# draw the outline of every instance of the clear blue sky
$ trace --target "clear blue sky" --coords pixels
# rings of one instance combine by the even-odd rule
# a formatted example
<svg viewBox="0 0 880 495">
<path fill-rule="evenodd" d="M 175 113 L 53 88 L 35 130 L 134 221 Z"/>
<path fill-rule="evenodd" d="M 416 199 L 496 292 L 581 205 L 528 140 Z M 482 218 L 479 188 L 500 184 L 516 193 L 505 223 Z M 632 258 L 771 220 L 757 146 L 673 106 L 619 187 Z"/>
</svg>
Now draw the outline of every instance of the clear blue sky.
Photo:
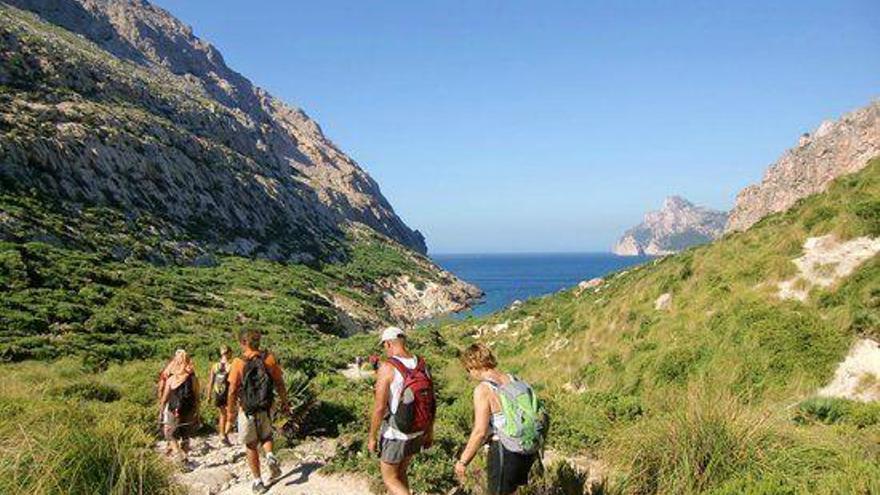
<svg viewBox="0 0 880 495">
<path fill-rule="evenodd" d="M 229 65 L 289 103 L 300 106 L 321 124 L 327 135 L 371 173 L 404 221 L 425 233 L 431 252 L 603 251 L 647 210 L 658 207 L 666 195 L 679 194 L 702 204 L 728 210 L 740 188 L 759 179 L 767 165 L 819 123 L 880 97 L 880 3 L 875 0 L 689 2 L 323 1 L 160 0 L 155 3 L 168 9 L 221 49 Z"/>
</svg>

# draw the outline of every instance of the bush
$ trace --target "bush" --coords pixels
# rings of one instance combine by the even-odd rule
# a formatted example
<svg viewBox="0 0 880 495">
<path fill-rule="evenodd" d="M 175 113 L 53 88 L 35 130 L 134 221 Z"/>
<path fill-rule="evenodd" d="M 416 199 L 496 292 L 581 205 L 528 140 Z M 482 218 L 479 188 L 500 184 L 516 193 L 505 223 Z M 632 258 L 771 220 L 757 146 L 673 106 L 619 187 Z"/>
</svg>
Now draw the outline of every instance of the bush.
<svg viewBox="0 0 880 495">
<path fill-rule="evenodd" d="M 846 423 L 861 428 L 880 424 L 880 404 L 858 402 L 840 398 L 824 397 L 814 397 L 801 402 L 798 406 L 793 418 L 796 423 L 801 424 L 819 423 L 828 424 Z"/>
<path fill-rule="evenodd" d="M 121 396 L 120 392 L 115 388 L 104 384 L 92 382 L 81 382 L 68 385 L 54 391 L 53 395 L 67 399 L 73 399 L 104 402 L 113 402 L 119 400 Z"/>
<path fill-rule="evenodd" d="M 522 495 L 583 495 L 587 488 L 587 473 L 578 471 L 566 462 L 559 462 L 549 467 L 545 472 L 539 472 L 531 476 L 529 484 L 521 489 L 518 493 Z M 589 487 L 594 494 L 598 493 L 597 487 Z M 538 468 L 532 471 L 540 471 Z"/>
<path fill-rule="evenodd" d="M 692 394 L 685 405 L 663 416 L 643 421 L 620 433 L 609 449 L 608 456 L 625 467 L 625 474 L 616 487 L 625 493 L 699 493 L 717 486 L 734 476 L 753 467 L 774 439 L 762 420 L 744 415 L 741 407 L 731 400 L 711 400 Z"/>
</svg>

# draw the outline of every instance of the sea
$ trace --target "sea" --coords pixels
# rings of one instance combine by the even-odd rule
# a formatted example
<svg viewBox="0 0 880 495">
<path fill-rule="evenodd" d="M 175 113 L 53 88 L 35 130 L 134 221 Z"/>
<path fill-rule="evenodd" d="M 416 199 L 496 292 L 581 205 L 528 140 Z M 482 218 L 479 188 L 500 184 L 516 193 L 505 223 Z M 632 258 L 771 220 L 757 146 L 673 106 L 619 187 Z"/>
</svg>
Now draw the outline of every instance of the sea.
<svg viewBox="0 0 880 495">
<path fill-rule="evenodd" d="M 431 257 L 437 264 L 461 278 L 480 287 L 485 293 L 483 300 L 470 310 L 452 316 L 456 318 L 485 315 L 507 307 L 516 300 L 524 301 L 530 298 L 550 294 L 575 285 L 580 281 L 602 276 L 624 268 L 648 261 L 650 257 L 625 257 L 607 253 L 531 253 L 527 254 L 436 254 Z"/>
</svg>

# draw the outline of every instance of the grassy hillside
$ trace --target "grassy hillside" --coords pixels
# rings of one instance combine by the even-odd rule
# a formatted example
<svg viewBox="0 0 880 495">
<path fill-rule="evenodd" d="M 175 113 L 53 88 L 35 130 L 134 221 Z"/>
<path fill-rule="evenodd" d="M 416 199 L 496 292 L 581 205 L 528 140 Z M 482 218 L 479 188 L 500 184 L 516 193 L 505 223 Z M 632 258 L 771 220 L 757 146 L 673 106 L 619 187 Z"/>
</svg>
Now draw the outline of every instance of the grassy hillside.
<svg viewBox="0 0 880 495">
<path fill-rule="evenodd" d="M 776 283 L 790 278 L 797 270 L 792 260 L 800 255 L 806 238 L 833 233 L 841 239 L 880 235 L 880 160 L 874 160 L 864 171 L 838 180 L 826 193 L 807 198 L 786 213 L 770 216 L 748 231 L 610 276 L 600 290 L 571 291 L 535 300 L 483 320 L 465 322 L 444 331 L 463 339 L 476 336 L 492 344 L 506 366 L 540 385 L 554 407 L 554 446 L 572 452 L 589 452 L 612 463 L 614 488 L 624 493 L 878 493 L 880 487 L 880 406 L 810 398 L 829 378 L 857 336 L 880 338 L 880 260 L 875 256 L 850 277 L 827 289 L 813 288 L 806 302 L 782 301 L 776 295 Z M 664 293 L 672 295 L 670 310 L 655 310 L 655 300 Z"/>
<path fill-rule="evenodd" d="M 407 273 L 416 279 L 431 280 L 435 275 L 418 256 L 367 229 L 352 228 L 347 262 L 312 266 L 202 253 L 189 263 L 179 263 L 180 253 L 193 248 L 185 242 L 172 242 L 153 237 L 135 221 L 128 220 L 124 215 L 110 208 L 86 208 L 78 214 L 66 216 L 37 197 L 0 195 L 0 210 L 9 241 L 0 242 L 0 288 L 5 293 L 0 303 L 0 360 L 49 359 L 71 354 L 84 355 L 94 364 L 164 355 L 176 346 L 186 344 L 195 352 L 213 350 L 218 339 L 228 338 L 241 315 L 257 324 L 280 343 L 327 338 L 347 332 L 339 311 L 332 305 L 333 298 L 343 298 L 366 319 L 377 324 L 392 320 L 382 302 L 382 292 L 371 285 L 378 279 Z"/>
<path fill-rule="evenodd" d="M 470 387 L 455 358 L 457 350 L 476 338 L 492 343 L 505 366 L 534 382 L 554 413 L 550 447 L 569 454 L 597 456 L 610 465 L 612 493 L 875 493 L 880 491 L 880 407 L 813 397 L 857 336 L 880 337 L 880 265 L 875 257 L 833 288 L 812 290 L 806 303 L 778 300 L 774 284 L 791 276 L 806 237 L 835 233 L 842 238 L 880 235 L 880 161 L 861 172 L 838 180 L 827 193 L 806 199 L 789 212 L 767 218 L 749 231 L 611 276 L 598 292 L 569 290 L 484 318 L 423 328 L 415 333 L 415 348 L 433 364 L 441 398 L 437 447 L 413 464 L 415 489 L 442 493 L 453 486 L 452 463 L 467 434 L 470 420 Z M 301 434 L 340 436 L 343 441 L 333 468 L 377 475 L 375 461 L 363 453 L 370 381 L 351 382 L 336 372 L 355 356 L 377 351 L 373 336 L 340 337 L 338 316 L 316 294 L 332 290 L 379 312 L 371 279 L 421 268 L 397 248 L 363 232 L 352 234 L 353 253 L 348 264 L 309 266 L 218 256 L 201 267 L 119 255 L 115 245 L 161 253 L 165 251 L 127 232 L 123 218 L 111 228 L 97 227 L 112 214 L 59 217 L 39 201 L 27 237 L 0 245 L 0 315 L 4 328 L 0 353 L 7 362 L 0 395 L 0 493 L 92 493 L 96 485 L 111 493 L 176 493 L 167 468 L 149 449 L 157 433 L 153 381 L 165 358 L 179 345 L 192 351 L 203 374 L 215 345 L 228 341 L 241 312 L 267 331 L 267 345 L 279 355 L 304 405 Z M 670 310 L 654 310 L 655 299 L 668 292 L 672 298 Z M 6 197 L 5 211 L 15 214 L 15 202 L 37 200 Z M 75 225 L 79 241 L 62 237 L 65 225 Z M 214 411 L 205 409 L 205 431 L 210 431 Z M 37 231 L 44 231 L 43 242 L 33 242 Z"/>
</svg>

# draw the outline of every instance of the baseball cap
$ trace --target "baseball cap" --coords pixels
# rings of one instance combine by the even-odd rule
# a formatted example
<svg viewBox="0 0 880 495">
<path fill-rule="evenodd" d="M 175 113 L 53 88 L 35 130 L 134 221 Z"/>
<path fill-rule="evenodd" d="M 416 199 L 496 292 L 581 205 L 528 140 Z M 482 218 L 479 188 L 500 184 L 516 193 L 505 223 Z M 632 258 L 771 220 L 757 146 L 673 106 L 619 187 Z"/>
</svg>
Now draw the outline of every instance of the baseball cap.
<svg viewBox="0 0 880 495">
<path fill-rule="evenodd" d="M 380 342 L 385 342 L 387 341 L 405 337 L 405 333 L 400 328 L 391 326 L 382 331 Z"/>
</svg>

